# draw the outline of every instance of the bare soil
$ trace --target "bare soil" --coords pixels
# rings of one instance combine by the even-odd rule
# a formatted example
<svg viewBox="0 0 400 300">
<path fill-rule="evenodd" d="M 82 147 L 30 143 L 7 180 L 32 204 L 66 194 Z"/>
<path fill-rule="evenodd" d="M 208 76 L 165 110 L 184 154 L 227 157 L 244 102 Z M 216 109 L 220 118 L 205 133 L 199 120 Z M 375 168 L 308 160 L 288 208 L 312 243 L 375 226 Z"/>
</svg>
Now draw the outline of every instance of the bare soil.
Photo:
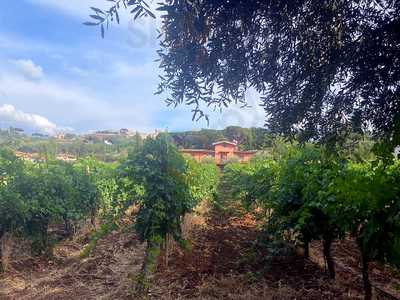
<svg viewBox="0 0 400 300">
<path fill-rule="evenodd" d="M 183 250 L 176 246 L 170 251 L 167 266 L 165 260 L 165 252 L 161 256 L 157 272 L 148 298 L 153 299 L 363 299 L 362 284 L 358 251 L 353 241 L 349 240 L 335 243 L 333 249 L 337 272 L 337 280 L 333 281 L 328 279 L 325 269 L 320 242 L 311 243 L 311 259 L 304 259 L 301 253 L 294 253 L 274 258 L 259 246 L 259 231 L 257 222 L 249 215 L 221 214 L 211 213 L 204 223 L 197 220 L 190 226 L 189 235 L 190 249 Z M 90 257 L 84 259 L 78 258 L 87 240 L 81 238 L 62 242 L 55 248 L 53 260 L 26 258 L 12 261 L 9 270 L 0 277 L 0 300 L 19 299 L 25 300 L 32 299 L 132 299 L 131 292 L 135 276 L 139 273 L 143 260 L 145 248 L 133 234 L 122 232 L 114 232 L 100 241 Z M 375 288 L 375 294 L 378 299 L 391 299 L 380 290 L 400 298 L 399 290 L 400 282 L 387 267 L 371 266 L 371 278 Z"/>
<path fill-rule="evenodd" d="M 322 253 L 322 247 L 320 242 L 313 242 L 310 251 L 310 259 L 305 259 L 300 251 L 294 251 L 290 254 L 273 258 L 263 249 L 258 246 L 260 234 L 255 220 L 249 215 L 242 216 L 214 214 L 210 216 L 205 226 L 195 226 L 192 231 L 191 238 L 191 251 L 182 251 L 176 248 L 169 260 L 168 269 L 161 262 L 157 278 L 158 294 L 171 299 L 328 299 L 363 299 L 363 287 L 360 268 L 359 254 L 355 242 L 349 239 L 334 243 L 332 251 L 335 257 L 337 277 L 334 282 L 328 278 Z M 374 292 L 377 299 L 400 299 L 400 283 L 399 278 L 395 278 L 389 268 L 371 265 L 371 280 L 375 288 Z"/>
<path fill-rule="evenodd" d="M 144 254 L 144 246 L 139 244 L 137 239 L 131 234 L 126 234 L 119 232 L 114 232 L 100 241 L 90 257 L 84 259 L 78 258 L 84 244 L 75 241 L 68 241 L 60 243 L 54 250 L 54 256 L 53 260 L 35 259 L 13 262 L 9 271 L 0 277 L 0 299 L 42 300 L 55 299 L 129 299 L 130 289 L 132 285 L 132 274 L 138 274 Z"/>
</svg>

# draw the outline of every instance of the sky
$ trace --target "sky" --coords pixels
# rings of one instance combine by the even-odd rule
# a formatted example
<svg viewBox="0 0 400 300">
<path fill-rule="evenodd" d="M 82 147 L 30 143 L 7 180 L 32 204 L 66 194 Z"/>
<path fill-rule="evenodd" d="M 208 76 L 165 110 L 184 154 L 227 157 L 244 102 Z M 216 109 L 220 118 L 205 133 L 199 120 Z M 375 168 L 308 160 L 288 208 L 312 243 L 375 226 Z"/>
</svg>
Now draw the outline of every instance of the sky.
<svg viewBox="0 0 400 300">
<path fill-rule="evenodd" d="M 106 34 L 105 40 L 101 38 L 97 27 L 85 26 L 81 24 L 89 19 L 90 7 L 108 8 L 110 2 L 103 0 L 2 0 L 2 8 L 0 12 L 0 127 L 5 128 L 12 126 L 22 128 L 30 132 L 38 132 L 52 134 L 61 131 L 80 133 L 98 130 L 127 128 L 143 132 L 152 132 L 156 129 L 173 131 L 206 128 L 220 129 L 230 125 L 238 125 L 246 127 L 263 126 L 265 116 L 255 92 L 248 92 L 250 108 L 242 109 L 237 105 L 221 112 L 210 111 L 210 124 L 203 120 L 193 123 L 191 108 L 186 106 L 175 108 L 167 107 L 164 101 L 167 95 L 154 95 L 159 81 L 158 76 L 161 72 L 156 61 L 158 45 L 156 29 L 159 25 L 159 20 L 148 19 L 133 22 L 127 12 L 121 12 L 121 24 L 112 26 Z"/>
</svg>

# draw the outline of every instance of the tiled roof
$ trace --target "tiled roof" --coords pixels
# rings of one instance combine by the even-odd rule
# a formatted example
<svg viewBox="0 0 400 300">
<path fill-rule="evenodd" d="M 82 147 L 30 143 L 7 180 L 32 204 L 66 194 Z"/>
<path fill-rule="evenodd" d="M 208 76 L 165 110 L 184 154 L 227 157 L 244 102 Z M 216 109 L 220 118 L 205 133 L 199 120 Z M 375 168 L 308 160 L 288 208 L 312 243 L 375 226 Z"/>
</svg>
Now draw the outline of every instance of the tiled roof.
<svg viewBox="0 0 400 300">
<path fill-rule="evenodd" d="M 220 144 L 228 144 L 232 145 L 237 146 L 237 143 L 232 142 L 228 141 L 219 141 L 212 144 L 214 146 Z"/>
</svg>

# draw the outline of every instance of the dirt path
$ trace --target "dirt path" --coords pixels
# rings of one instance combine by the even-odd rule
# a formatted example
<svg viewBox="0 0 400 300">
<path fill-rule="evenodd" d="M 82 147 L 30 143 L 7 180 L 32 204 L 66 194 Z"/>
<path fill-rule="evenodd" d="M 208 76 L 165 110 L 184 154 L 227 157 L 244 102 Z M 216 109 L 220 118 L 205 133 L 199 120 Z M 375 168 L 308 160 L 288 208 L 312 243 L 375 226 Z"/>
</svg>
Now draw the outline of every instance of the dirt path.
<svg viewBox="0 0 400 300">
<path fill-rule="evenodd" d="M 314 299 L 363 299 L 362 281 L 360 275 L 357 249 L 351 240 L 333 244 L 333 252 L 336 260 L 337 280 L 333 281 L 329 280 L 325 271 L 320 242 L 313 243 L 311 247 L 311 259 L 307 260 L 297 253 L 278 256 L 280 257 L 271 260 L 269 253 L 258 246 L 257 238 L 259 234 L 256 223 L 249 215 L 239 216 L 213 214 L 208 220 L 206 225 L 193 228 L 191 236 L 192 251 L 181 251 L 177 249 L 173 252 L 168 268 L 161 267 L 157 276 L 158 295 L 163 295 L 167 299 Z M 375 268 L 371 276 L 373 283 L 377 286 L 383 287 L 395 294 L 393 287 L 399 281 L 393 278 L 387 270 L 380 268 Z"/>
</svg>

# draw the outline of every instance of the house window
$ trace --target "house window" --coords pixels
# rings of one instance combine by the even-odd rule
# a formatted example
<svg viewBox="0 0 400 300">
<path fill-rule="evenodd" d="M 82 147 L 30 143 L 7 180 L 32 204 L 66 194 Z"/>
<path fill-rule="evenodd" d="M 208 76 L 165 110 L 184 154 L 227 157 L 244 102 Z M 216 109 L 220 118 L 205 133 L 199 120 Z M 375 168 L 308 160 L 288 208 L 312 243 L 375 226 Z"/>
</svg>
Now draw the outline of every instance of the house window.
<svg viewBox="0 0 400 300">
<path fill-rule="evenodd" d="M 227 160 L 228 157 L 226 152 L 222 152 L 221 154 L 221 158 L 222 162 L 223 160 Z"/>
</svg>

